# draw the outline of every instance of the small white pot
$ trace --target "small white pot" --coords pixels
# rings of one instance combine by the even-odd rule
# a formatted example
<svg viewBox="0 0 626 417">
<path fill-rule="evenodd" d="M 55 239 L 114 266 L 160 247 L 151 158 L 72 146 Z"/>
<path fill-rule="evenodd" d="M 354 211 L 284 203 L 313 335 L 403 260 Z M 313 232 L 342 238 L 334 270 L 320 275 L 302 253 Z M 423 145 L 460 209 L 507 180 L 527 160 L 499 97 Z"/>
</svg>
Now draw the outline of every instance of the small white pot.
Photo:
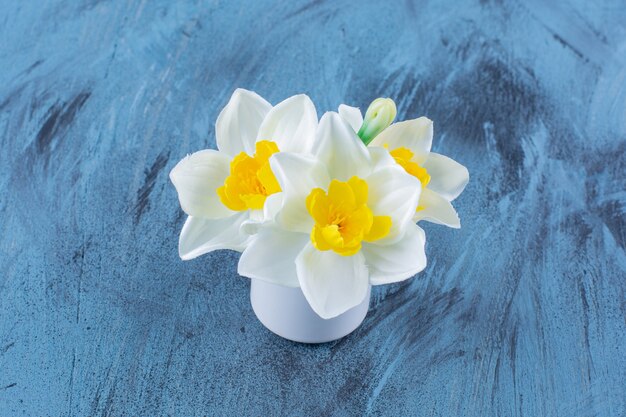
<svg viewBox="0 0 626 417">
<path fill-rule="evenodd" d="M 252 307 L 257 317 L 265 327 L 274 333 L 282 337 L 296 342 L 307 343 L 322 343 L 340 339 L 355 330 L 363 321 L 368 311 L 370 298 L 370 287 L 364 300 L 357 306 L 336 317 L 326 320 L 317 315 L 309 305 L 300 288 L 292 288 L 269 283 L 261 280 L 251 279 L 251 290 L 250 295 Z"/>
</svg>

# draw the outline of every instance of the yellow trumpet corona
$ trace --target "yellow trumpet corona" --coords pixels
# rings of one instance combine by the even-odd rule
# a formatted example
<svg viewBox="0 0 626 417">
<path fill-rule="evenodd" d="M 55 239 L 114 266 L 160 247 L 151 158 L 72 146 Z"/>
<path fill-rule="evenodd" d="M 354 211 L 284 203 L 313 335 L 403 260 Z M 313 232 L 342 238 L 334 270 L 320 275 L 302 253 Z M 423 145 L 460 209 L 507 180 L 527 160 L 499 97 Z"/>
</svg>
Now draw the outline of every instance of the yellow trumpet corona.
<svg viewBox="0 0 626 417">
<path fill-rule="evenodd" d="M 331 250 L 343 256 L 350 256 L 355 254 L 361 249 L 362 241 L 369 242 L 375 241 L 389 235 L 392 223 L 390 216 L 374 216 L 372 210 L 367 206 L 368 190 L 367 182 L 355 176 L 344 182 L 336 180 L 331 181 L 327 192 L 319 188 L 313 189 L 306 200 L 307 210 L 314 220 L 315 224 L 311 232 L 311 241 L 316 248 L 321 251 Z"/>
<path fill-rule="evenodd" d="M 235 211 L 243 211 L 249 209 L 262 209 L 266 199 L 269 195 L 282 191 L 270 167 L 269 158 L 275 153 L 279 152 L 278 146 L 273 141 L 260 141 L 256 143 L 255 154 L 250 156 L 244 152 L 239 153 L 230 163 L 230 174 L 226 179 L 223 185 L 216 190 L 221 202 L 227 207 Z"/>
</svg>

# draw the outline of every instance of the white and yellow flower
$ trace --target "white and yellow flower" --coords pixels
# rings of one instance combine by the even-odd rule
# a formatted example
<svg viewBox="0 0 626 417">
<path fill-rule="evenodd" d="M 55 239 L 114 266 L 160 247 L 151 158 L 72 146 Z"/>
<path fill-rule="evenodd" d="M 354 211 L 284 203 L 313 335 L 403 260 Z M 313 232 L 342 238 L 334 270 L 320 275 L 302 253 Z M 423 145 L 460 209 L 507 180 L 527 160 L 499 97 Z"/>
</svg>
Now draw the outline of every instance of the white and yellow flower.
<svg viewBox="0 0 626 417">
<path fill-rule="evenodd" d="M 414 221 L 425 220 L 455 228 L 460 228 L 460 219 L 451 203 L 463 191 L 469 180 L 468 170 L 462 165 L 448 157 L 430 151 L 433 137 L 433 122 L 425 117 L 390 124 L 389 115 L 396 114 L 395 104 L 389 99 L 376 99 L 366 113 L 365 122 L 358 108 L 343 105 L 339 107 L 339 113 L 352 127 L 370 147 L 386 147 L 395 160 L 410 174 L 418 179 L 422 185 L 422 193 L 414 217 Z"/>
<path fill-rule="evenodd" d="M 238 88 L 218 117 L 216 124 L 216 139 L 218 150 L 207 149 L 191 154 L 179 162 L 170 173 L 170 178 L 177 190 L 181 207 L 189 216 L 181 232 L 179 243 L 180 258 L 187 260 L 217 249 L 229 249 L 243 251 L 250 237 L 241 228 L 248 223 L 261 222 L 266 216 L 263 211 L 271 204 L 271 196 L 276 196 L 281 190 L 269 162 L 271 155 L 284 151 L 305 153 L 311 150 L 318 121 L 314 103 L 305 95 L 296 95 L 285 100 L 274 107 L 256 93 Z"/>
<path fill-rule="evenodd" d="M 282 192 L 278 210 L 271 215 L 276 222 L 264 226 L 250 240 L 239 261 L 238 271 L 241 275 L 291 287 L 300 287 L 313 310 L 323 318 L 332 318 L 359 304 L 364 298 L 370 285 L 386 284 L 407 279 L 423 269 L 426 265 L 424 232 L 413 221 L 420 196 L 421 182 L 398 165 L 384 148 L 366 148 L 349 124 L 336 113 L 327 113 L 321 118 L 311 156 L 283 151 L 270 157 L 270 166 Z"/>
</svg>

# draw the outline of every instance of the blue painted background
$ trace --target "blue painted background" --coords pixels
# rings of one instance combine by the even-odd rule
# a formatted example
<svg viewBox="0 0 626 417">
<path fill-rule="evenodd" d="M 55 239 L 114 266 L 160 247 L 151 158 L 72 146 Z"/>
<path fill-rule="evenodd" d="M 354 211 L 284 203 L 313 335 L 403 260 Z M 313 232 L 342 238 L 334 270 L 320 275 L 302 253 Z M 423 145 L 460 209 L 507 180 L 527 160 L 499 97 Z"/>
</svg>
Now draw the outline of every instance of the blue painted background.
<svg viewBox="0 0 626 417">
<path fill-rule="evenodd" d="M 626 5 L 623 0 L 389 2 L 313 1 L 309 2 L 37 1 L 1 1 L 0 6 L 0 415 L 58 416 L 99 415 L 227 415 L 626 416 Z M 460 231 L 427 225 L 429 268 L 411 281 L 376 289 L 367 319 L 355 333 L 338 342 L 317 346 L 295 345 L 272 335 L 257 322 L 248 302 L 249 281 L 236 275 L 236 252 L 218 252 L 187 263 L 177 258 L 177 236 L 184 220 L 167 172 L 187 153 L 214 145 L 214 120 L 236 86 L 255 90 L 274 103 L 304 91 L 317 103 L 320 114 L 344 102 L 364 108 L 374 97 L 389 96 L 397 100 L 400 119 L 427 115 L 435 121 L 435 149 L 467 165 L 472 180 L 456 204 L 464 225 Z"/>
</svg>

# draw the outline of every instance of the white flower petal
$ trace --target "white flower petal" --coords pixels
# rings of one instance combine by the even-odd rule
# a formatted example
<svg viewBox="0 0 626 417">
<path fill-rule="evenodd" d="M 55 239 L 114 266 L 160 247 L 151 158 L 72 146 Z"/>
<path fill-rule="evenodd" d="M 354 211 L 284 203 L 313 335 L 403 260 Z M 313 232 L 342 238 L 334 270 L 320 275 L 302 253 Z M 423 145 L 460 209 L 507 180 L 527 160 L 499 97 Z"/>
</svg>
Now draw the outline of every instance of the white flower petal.
<svg viewBox="0 0 626 417">
<path fill-rule="evenodd" d="M 317 187 L 326 187 L 330 181 L 326 167 L 317 159 L 312 156 L 286 152 L 281 152 L 273 155 L 270 159 L 270 165 L 275 176 L 280 185 L 283 192 L 287 194 L 301 194 L 308 195 L 311 189 Z"/>
<path fill-rule="evenodd" d="M 263 222 L 265 223 L 269 222 L 273 222 L 277 213 L 279 212 L 281 208 L 283 203 L 284 193 L 276 193 L 267 197 L 263 210 Z"/>
<path fill-rule="evenodd" d="M 393 150 L 402 147 L 408 148 L 415 153 L 418 159 L 416 162 L 422 162 L 430 151 L 432 143 L 433 133 L 433 122 L 429 119 L 425 117 L 394 123 L 382 132 L 371 142 L 370 146 L 383 146 L 387 145 L 389 150 Z"/>
<path fill-rule="evenodd" d="M 390 245 L 383 246 L 368 244 L 364 244 L 362 249 L 369 272 L 371 285 L 379 285 L 392 283 L 402 281 L 411 277 L 425 268 L 427 260 L 424 249 L 425 243 L 425 233 L 420 227 L 412 223 L 407 226 L 405 234 L 399 241 Z"/>
<path fill-rule="evenodd" d="M 428 172 L 431 177 L 428 187 L 450 201 L 454 200 L 463 191 L 469 180 L 469 173 L 466 167 L 446 156 L 435 153 L 430 153 L 423 166 Z"/>
<path fill-rule="evenodd" d="M 345 121 L 349 123 L 352 128 L 355 132 L 358 132 L 360 128 L 363 123 L 363 117 L 359 108 L 350 106 L 343 104 L 341 104 L 338 109 L 339 114 Z"/>
<path fill-rule="evenodd" d="M 314 311 L 322 318 L 327 319 L 335 317 L 356 306 L 363 301 L 369 287 L 368 274 L 363 255 L 359 253 L 352 256 L 341 256 L 332 251 L 319 251 L 309 242 L 301 252 L 296 259 L 296 266 L 298 279 L 304 295 Z"/>
<path fill-rule="evenodd" d="M 390 154 L 388 150 L 382 147 L 367 147 L 370 154 L 372 164 L 372 172 L 389 166 L 398 166 L 398 165 L 394 158 Z"/>
<path fill-rule="evenodd" d="M 421 187 L 421 183 L 414 177 L 408 174 L 399 165 L 387 166 L 377 170 L 365 179 L 368 184 L 368 205 L 372 210 L 375 215 L 379 215 L 390 216 L 392 221 L 391 229 L 388 235 L 384 238 L 373 243 L 382 245 L 392 243 L 401 237 L 405 229 L 407 224 L 411 222 L 417 206 L 420 195 Z"/>
<path fill-rule="evenodd" d="M 455 210 L 450 202 L 443 197 L 439 195 L 432 190 L 425 188 L 422 192 L 419 202 L 419 207 L 423 208 L 416 212 L 414 218 L 415 221 L 425 220 L 431 222 L 448 226 L 454 228 L 460 228 L 460 220 Z"/>
<path fill-rule="evenodd" d="M 371 171 L 371 159 L 368 150 L 347 122 L 342 119 L 336 112 L 328 112 L 321 118 L 313 150 L 313 153 L 326 165 L 330 178 L 342 181 L 346 181 L 355 175 L 362 178 Z"/>
<path fill-rule="evenodd" d="M 310 98 L 304 94 L 300 94 L 289 98 L 280 103 L 270 110 L 259 129 L 256 141 L 269 140 L 277 144 L 280 151 L 285 151 L 300 152 L 304 153 L 309 152 L 312 146 L 317 125 L 317 113 L 314 105 Z"/>
<path fill-rule="evenodd" d="M 241 212 L 227 218 L 219 219 L 205 219 L 189 216 L 184 225 L 180 235 L 179 244 L 179 254 L 182 260 L 189 260 L 212 251 L 222 249 L 229 249 L 238 251 L 242 251 L 246 246 L 249 237 L 241 232 L 240 227 L 242 223 L 248 216 L 247 212 Z"/>
<path fill-rule="evenodd" d="M 276 218 L 277 223 L 282 227 L 288 230 L 310 233 L 314 223 L 306 207 L 306 199 L 313 188 L 326 188 L 330 182 L 326 167 L 314 157 L 298 154 L 281 152 L 272 156 L 270 160 L 271 167 L 281 187 L 283 198 L 282 206 Z"/>
<path fill-rule="evenodd" d="M 262 229 L 251 239 L 247 247 L 242 254 L 238 266 L 238 273 L 243 276 L 290 287 L 299 287 L 295 261 L 297 256 L 307 243 L 309 239 L 307 234 L 289 232 L 270 226 Z"/>
<path fill-rule="evenodd" d="M 216 122 L 216 140 L 218 149 L 232 157 L 243 151 L 250 155 L 254 154 L 255 146 L 255 141 L 258 133 L 259 127 L 272 106 L 260 96 L 254 92 L 239 88 L 232 95 L 228 103 L 220 113 Z"/>
<path fill-rule="evenodd" d="M 224 154 L 214 150 L 204 150 L 192 154 L 181 160 L 170 172 L 170 178 L 177 191 L 181 207 L 187 214 L 195 217 L 212 218 L 221 218 L 231 216 L 234 212 L 223 205 L 216 191 L 224 182 L 229 173 L 229 158 Z"/>
<path fill-rule="evenodd" d="M 268 196 L 265 202 L 263 210 L 249 210 L 250 217 L 242 223 L 241 228 L 244 234 L 255 235 L 263 227 L 274 224 L 276 214 L 281 210 L 283 199 L 283 193 L 275 193 L 269 196 Z"/>
</svg>

